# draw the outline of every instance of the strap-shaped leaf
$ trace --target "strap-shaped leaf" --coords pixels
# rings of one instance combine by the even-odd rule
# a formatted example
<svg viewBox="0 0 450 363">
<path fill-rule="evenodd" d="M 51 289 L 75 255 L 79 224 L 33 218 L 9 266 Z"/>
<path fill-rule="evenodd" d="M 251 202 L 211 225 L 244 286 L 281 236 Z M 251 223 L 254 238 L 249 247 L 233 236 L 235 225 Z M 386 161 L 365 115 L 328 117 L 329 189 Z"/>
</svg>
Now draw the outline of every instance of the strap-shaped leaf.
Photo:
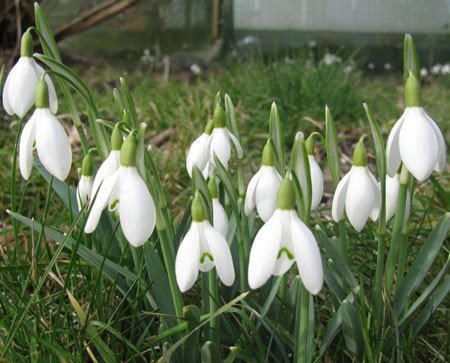
<svg viewBox="0 0 450 363">
<path fill-rule="evenodd" d="M 136 129 L 139 127 L 139 122 L 136 111 L 135 105 L 130 91 L 123 77 L 120 77 L 120 83 L 122 87 L 125 98 L 126 107 L 128 112 L 131 117 L 132 123 L 132 127 Z"/>
<path fill-rule="evenodd" d="M 230 97 L 228 94 L 225 94 L 225 101 L 226 121 L 228 129 L 232 131 L 232 132 L 236 137 L 238 140 L 240 144 L 241 142 L 241 137 L 239 127 L 238 127 L 236 119 L 234 106 Z"/>
<path fill-rule="evenodd" d="M 333 183 L 336 188 L 340 179 L 340 175 L 339 154 L 337 136 L 333 118 L 329 109 L 328 106 L 325 106 L 325 126 L 326 140 L 325 145 L 327 154 L 328 164 Z"/>
<path fill-rule="evenodd" d="M 189 338 L 184 341 L 183 346 L 183 361 L 188 362 L 197 362 L 199 359 L 200 353 L 199 336 L 200 332 L 199 330 L 193 331 L 200 323 L 200 317 L 201 313 L 198 307 L 194 305 L 188 305 L 183 308 L 184 319 L 185 318 L 187 322 L 187 326 L 186 333 L 194 332 L 189 337 Z"/>
<path fill-rule="evenodd" d="M 404 39 L 404 80 L 406 81 L 410 70 L 414 74 L 415 78 L 420 82 L 421 78 L 419 60 L 418 62 L 418 57 L 415 45 L 413 39 L 412 35 L 407 33 Z"/>
<path fill-rule="evenodd" d="M 399 288 L 395 296 L 395 310 L 398 317 L 402 314 L 406 301 L 407 297 L 410 297 L 420 285 L 436 257 L 448 232 L 450 224 L 450 214 L 448 211 L 436 225 L 428 237 L 425 243 L 418 254 L 408 273 Z"/>
<path fill-rule="evenodd" d="M 364 348 L 364 343 L 360 324 L 357 312 L 355 308 L 348 300 L 344 300 L 341 306 L 342 325 L 344 330 L 344 338 L 348 349 L 357 356 L 361 356 Z"/>
<path fill-rule="evenodd" d="M 35 16 L 36 26 L 41 36 L 44 38 L 45 42 L 52 54 L 55 59 L 61 61 L 61 57 L 59 51 L 57 47 L 56 42 L 48 23 L 44 14 L 41 8 L 37 2 L 34 3 L 35 9 Z"/>
<path fill-rule="evenodd" d="M 286 155 L 285 157 L 284 141 L 282 131 L 281 121 L 279 115 L 278 109 L 275 102 L 273 102 L 271 108 L 269 126 L 269 131 L 270 139 L 274 141 L 277 159 L 276 165 L 279 172 L 284 177 Z"/>
</svg>

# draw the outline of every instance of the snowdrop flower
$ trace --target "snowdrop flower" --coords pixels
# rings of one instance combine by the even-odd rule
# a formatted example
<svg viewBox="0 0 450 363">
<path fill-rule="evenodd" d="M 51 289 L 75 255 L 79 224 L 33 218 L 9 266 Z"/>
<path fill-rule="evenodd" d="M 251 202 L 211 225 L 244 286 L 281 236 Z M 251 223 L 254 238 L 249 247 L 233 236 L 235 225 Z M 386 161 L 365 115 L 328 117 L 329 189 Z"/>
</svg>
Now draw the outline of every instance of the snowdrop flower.
<svg viewBox="0 0 450 363">
<path fill-rule="evenodd" d="M 422 68 L 421 67 L 420 72 L 421 77 L 426 77 L 428 74 L 428 70 L 426 68 Z"/>
<path fill-rule="evenodd" d="M 305 142 L 306 151 L 308 155 L 308 159 L 310 168 L 311 180 L 312 193 L 311 204 L 311 211 L 315 210 L 319 205 L 322 199 L 323 195 L 323 187 L 324 183 L 323 178 L 323 174 L 321 169 L 314 157 L 314 140 L 313 138 L 314 134 L 311 134 Z"/>
<path fill-rule="evenodd" d="M 437 75 L 441 72 L 442 66 L 441 64 L 437 64 L 433 66 L 432 66 L 430 70 L 431 74 L 433 75 Z"/>
<path fill-rule="evenodd" d="M 250 252 L 248 275 L 249 286 L 253 289 L 259 288 L 273 275 L 279 276 L 287 272 L 295 261 L 297 264 L 303 284 L 308 291 L 315 295 L 320 292 L 323 282 L 323 272 L 320 252 L 314 236 L 307 226 L 300 220 L 294 208 L 295 198 L 293 183 L 288 174 L 283 180 L 279 188 L 277 198 L 277 208 L 272 216 L 257 233 Z"/>
<path fill-rule="evenodd" d="M 222 234 L 225 239 L 228 231 L 228 219 L 225 211 L 218 198 L 219 195 L 216 182 L 214 176 L 212 176 L 208 184 L 208 188 L 210 192 L 212 200 L 213 214 L 213 227 L 217 230 Z"/>
<path fill-rule="evenodd" d="M 143 245 L 151 235 L 155 226 L 156 215 L 154 203 L 147 186 L 137 171 L 135 158 L 136 154 L 136 146 L 135 133 L 133 130 L 122 145 L 120 156 L 120 167 L 111 175 L 104 180 L 99 189 L 91 208 L 84 230 L 87 233 L 92 233 L 96 228 L 103 210 L 107 206 L 110 211 L 118 210 L 121 227 L 124 234 L 129 243 L 135 247 Z"/>
<path fill-rule="evenodd" d="M 49 93 L 47 83 L 41 78 L 36 87 L 36 109 L 23 128 L 19 143 L 19 163 L 22 176 L 27 180 L 29 179 L 33 163 L 33 157 L 32 152 L 35 145 L 40 161 L 50 174 L 63 181 L 67 178 L 71 167 L 72 157 L 70 143 L 67 135 L 63 127 L 49 108 Z"/>
<path fill-rule="evenodd" d="M 405 85 L 405 89 L 406 109 L 401 117 L 394 126 L 388 138 L 386 147 L 387 157 L 387 169 L 389 176 L 394 176 L 400 166 L 402 161 L 410 173 L 419 181 L 423 181 L 427 179 L 433 171 L 441 172 L 444 170 L 446 162 L 446 147 L 443 135 L 438 125 L 427 113 L 421 105 L 420 83 L 414 75 L 410 73 Z"/>
<path fill-rule="evenodd" d="M 398 197 L 400 186 L 399 178 L 401 174 L 397 173 L 393 176 L 395 177 L 386 176 L 386 223 L 392 218 L 396 211 L 397 207 Z M 410 211 L 410 195 L 409 190 L 407 191 L 405 212 L 404 223 L 408 220 Z"/>
<path fill-rule="evenodd" d="M 277 192 L 282 180 L 281 176 L 273 165 L 273 149 L 270 140 L 268 140 L 263 150 L 262 161 L 262 165 L 258 172 L 253 176 L 249 183 L 245 199 L 244 210 L 246 215 L 248 215 L 253 211 L 256 206 L 259 215 L 264 222 L 267 222 L 273 214 L 276 208 Z"/>
<path fill-rule="evenodd" d="M 210 176 L 215 166 L 214 154 L 216 155 L 224 167 L 228 170 L 228 164 L 231 154 L 231 142 L 233 142 L 237 150 L 238 158 L 242 158 L 243 154 L 241 146 L 237 138 L 227 129 L 225 119 L 225 113 L 221 107 L 217 105 L 213 115 L 214 123 L 214 128 L 208 141 L 207 152 L 211 166 L 213 167 L 209 174 Z"/>
<path fill-rule="evenodd" d="M 104 161 L 97 172 L 93 183 L 91 195 L 95 198 L 99 188 L 104 180 L 116 172 L 120 165 L 120 151 L 123 142 L 123 138 L 121 132 L 119 128 L 119 124 L 116 124 L 111 136 L 111 150 L 108 156 Z"/>
<path fill-rule="evenodd" d="M 203 133 L 193 142 L 188 152 L 186 160 L 186 168 L 190 177 L 192 177 L 192 168 L 195 164 L 202 172 L 205 178 L 208 176 L 208 170 L 210 169 L 208 159 L 208 153 L 207 151 L 209 139 L 213 129 L 214 120 L 210 120 L 206 126 Z"/>
<path fill-rule="evenodd" d="M 33 49 L 33 41 L 29 30 L 22 36 L 21 45 L 21 56 L 18 61 L 10 71 L 6 79 L 2 95 L 4 108 L 9 115 L 16 115 L 23 118 L 33 104 L 37 85 L 44 71 L 36 62 L 32 57 Z M 48 86 L 50 111 L 53 113 L 57 113 L 58 104 L 55 89 L 49 76 L 45 75 L 44 79 Z"/>
<path fill-rule="evenodd" d="M 353 155 L 353 165 L 349 172 L 342 178 L 338 185 L 333 199 L 332 208 L 332 214 L 333 218 L 337 223 L 341 220 L 345 209 L 348 218 L 353 227 L 359 232 L 363 229 L 369 216 L 375 221 L 378 217 L 379 212 L 381 205 L 381 199 L 379 187 L 375 178 L 369 170 L 367 166 L 367 157 L 362 137 L 355 148 Z"/>
<path fill-rule="evenodd" d="M 88 152 L 83 160 L 81 171 L 81 175 L 79 183 L 76 190 L 78 209 L 81 210 L 86 202 L 91 197 L 91 193 L 94 180 L 93 159 L 89 152 Z"/>
<path fill-rule="evenodd" d="M 221 233 L 211 226 L 205 216 L 204 208 L 197 192 L 191 206 L 192 222 L 191 227 L 181 243 L 178 250 L 175 263 L 175 270 L 177 282 L 181 292 L 185 292 L 191 288 L 197 279 L 199 270 L 206 273 L 216 266 L 218 276 L 225 285 L 230 286 L 233 284 L 235 277 L 233 262 L 229 247 L 225 239 Z"/>
<path fill-rule="evenodd" d="M 442 68 L 440 72 L 442 75 L 446 75 L 450 74 L 450 64 L 448 63 L 446 64 L 442 67 Z"/>
</svg>

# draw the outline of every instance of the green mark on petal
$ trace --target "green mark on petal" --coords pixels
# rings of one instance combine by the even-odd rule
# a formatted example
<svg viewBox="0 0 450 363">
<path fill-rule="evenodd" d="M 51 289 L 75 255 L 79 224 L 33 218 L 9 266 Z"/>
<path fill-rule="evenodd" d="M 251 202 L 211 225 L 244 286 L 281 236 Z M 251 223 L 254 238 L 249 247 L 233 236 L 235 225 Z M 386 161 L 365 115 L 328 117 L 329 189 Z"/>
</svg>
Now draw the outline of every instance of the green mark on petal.
<svg viewBox="0 0 450 363">
<path fill-rule="evenodd" d="M 214 260 L 212 256 L 212 255 L 207 252 L 204 252 L 200 259 L 200 263 L 202 264 L 204 263 L 206 258 L 209 258 L 212 263 Z"/>
<path fill-rule="evenodd" d="M 280 259 L 283 253 L 284 252 L 287 256 L 289 260 L 294 260 L 294 256 L 291 251 L 289 251 L 286 247 L 282 247 L 279 251 L 277 258 L 278 259 Z"/>
<path fill-rule="evenodd" d="M 119 199 L 115 199 L 110 205 L 109 208 L 110 210 L 114 210 L 118 203 L 119 203 Z"/>
</svg>

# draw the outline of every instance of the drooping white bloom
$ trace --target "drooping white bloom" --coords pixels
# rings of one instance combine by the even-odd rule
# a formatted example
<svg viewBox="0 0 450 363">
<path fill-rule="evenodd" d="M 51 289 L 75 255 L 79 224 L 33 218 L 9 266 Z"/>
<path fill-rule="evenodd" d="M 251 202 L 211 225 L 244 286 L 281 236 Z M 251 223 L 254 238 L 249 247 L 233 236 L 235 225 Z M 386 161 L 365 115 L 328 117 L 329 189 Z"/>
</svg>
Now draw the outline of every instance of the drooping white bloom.
<svg viewBox="0 0 450 363">
<path fill-rule="evenodd" d="M 36 87 L 44 71 L 36 62 L 32 57 L 33 46 L 31 34 L 27 31 L 22 38 L 22 49 L 21 56 L 18 61 L 9 72 L 3 90 L 2 98 L 4 108 L 9 115 L 16 115 L 23 118 L 34 103 Z M 56 113 L 58 106 L 56 91 L 50 78 L 47 74 L 44 78 L 47 84 L 49 95 L 49 107 L 52 113 Z"/>
<path fill-rule="evenodd" d="M 396 211 L 400 186 L 399 178 L 400 176 L 398 172 L 394 177 L 386 176 L 386 223 L 392 218 Z M 406 199 L 404 223 L 406 222 L 409 216 L 410 210 L 410 194 L 408 189 Z"/>
<path fill-rule="evenodd" d="M 311 180 L 312 193 L 311 204 L 311 211 L 315 210 L 319 205 L 322 199 L 323 193 L 323 175 L 322 171 L 319 166 L 314 157 L 314 155 L 308 155 L 309 164 L 310 168 Z"/>
<path fill-rule="evenodd" d="M 19 143 L 19 164 L 21 173 L 24 179 L 28 180 L 30 175 L 33 163 L 32 151 L 35 145 L 40 160 L 44 167 L 54 176 L 62 181 L 66 179 L 70 171 L 72 159 L 71 147 L 65 130 L 52 112 L 48 107 L 48 88 L 46 82 L 41 80 L 36 88 L 36 94 L 40 93 L 40 97 L 36 96 L 36 109 L 31 117 L 23 128 Z"/>
<path fill-rule="evenodd" d="M 282 180 L 281 176 L 273 165 L 273 148 L 269 139 L 263 149 L 262 161 L 262 165 L 258 172 L 253 176 L 249 183 L 245 199 L 244 210 L 245 214 L 248 215 L 253 211 L 256 206 L 259 215 L 264 222 L 267 222 L 274 212 L 276 208 L 277 192 Z"/>
<path fill-rule="evenodd" d="M 116 172 L 120 165 L 120 150 L 123 142 L 123 138 L 119 128 L 119 125 L 117 124 L 114 129 L 111 136 L 111 150 L 108 156 L 104 161 L 97 172 L 95 176 L 92 188 L 91 194 L 94 199 L 97 193 L 99 188 L 104 180 Z"/>
<path fill-rule="evenodd" d="M 228 228 L 228 219 L 225 211 L 218 198 L 212 198 L 213 216 L 213 225 L 216 230 L 218 230 L 226 239 Z"/>
<path fill-rule="evenodd" d="M 204 132 L 193 142 L 190 148 L 186 158 L 186 168 L 190 177 L 192 177 L 192 169 L 195 164 L 203 174 L 205 176 L 209 175 L 206 171 L 208 170 L 207 163 L 208 165 L 208 155 L 207 150 L 208 142 L 210 135 Z"/>
<path fill-rule="evenodd" d="M 264 222 L 267 222 L 274 212 L 276 207 L 277 192 L 282 180 L 281 176 L 273 166 L 268 166 L 262 165 L 260 169 L 252 178 L 249 183 L 245 199 L 244 210 L 247 216 L 253 211 L 256 205 L 257 210 L 260 217 Z"/>
<path fill-rule="evenodd" d="M 76 192 L 77 198 L 78 210 L 81 210 L 84 205 L 88 200 L 91 196 L 92 186 L 93 186 L 94 178 L 93 176 L 89 176 L 81 175 L 77 188 Z"/>
<path fill-rule="evenodd" d="M 443 135 L 438 125 L 426 112 L 423 107 L 407 107 L 401 117 L 394 126 L 389 136 L 386 149 L 388 174 L 393 177 L 398 170 L 402 161 L 410 173 L 419 181 L 423 181 L 427 179 L 433 171 L 441 172 L 444 170 L 446 162 L 446 148 Z"/>
<path fill-rule="evenodd" d="M 320 292 L 323 282 L 323 272 L 320 251 L 314 236 L 305 224 L 299 218 L 293 207 L 295 200 L 292 182 L 287 176 L 283 181 L 279 189 L 277 208 L 272 216 L 257 233 L 250 252 L 248 275 L 249 286 L 253 289 L 259 288 L 273 275 L 279 276 L 287 272 L 294 262 L 296 261 L 304 287 L 314 295 Z M 279 198 L 283 189 L 291 189 L 283 198 Z M 282 187 L 289 183 L 288 187 Z"/>
<path fill-rule="evenodd" d="M 332 208 L 332 213 L 333 219 L 337 222 L 341 220 L 345 209 L 348 218 L 353 227 L 359 232 L 363 229 L 369 216 L 374 220 L 377 219 L 381 204 L 381 199 L 378 184 L 375 178 L 366 166 L 356 166 L 354 165 L 346 175 L 341 180 L 338 185 L 333 199 Z"/>
<path fill-rule="evenodd" d="M 192 222 L 191 227 L 181 243 L 178 250 L 175 263 L 175 270 L 177 282 L 181 292 L 185 292 L 191 288 L 195 282 L 197 278 L 199 270 L 206 273 L 216 266 L 218 276 L 225 285 L 230 286 L 233 284 L 235 277 L 233 262 L 229 247 L 225 239 L 221 233 L 210 225 L 204 216 L 204 210 L 197 195 L 192 204 Z"/>
<path fill-rule="evenodd" d="M 225 114 L 222 108 L 217 104 L 214 114 L 214 128 L 211 135 L 208 140 L 207 149 L 207 153 L 211 167 L 209 171 L 210 176 L 214 170 L 215 164 L 214 156 L 216 155 L 223 166 L 228 170 L 228 163 L 231 155 L 232 143 L 234 144 L 239 158 L 242 158 L 243 154 L 242 148 L 237 138 L 230 132 L 226 126 L 225 118 Z"/>
<path fill-rule="evenodd" d="M 147 186 L 139 174 L 135 166 L 135 144 L 134 135 L 130 134 L 124 143 L 121 151 L 121 166 L 111 175 L 103 180 L 93 203 L 84 229 L 86 233 L 92 233 L 96 228 L 104 208 L 108 207 L 109 211 L 118 210 L 121 227 L 124 234 L 129 243 L 135 247 L 140 246 L 146 242 L 151 235 L 155 226 L 156 216 L 154 203 Z M 125 156 L 122 155 L 128 148 L 133 151 L 125 152 Z M 134 142 L 134 148 L 128 146 Z"/>
</svg>

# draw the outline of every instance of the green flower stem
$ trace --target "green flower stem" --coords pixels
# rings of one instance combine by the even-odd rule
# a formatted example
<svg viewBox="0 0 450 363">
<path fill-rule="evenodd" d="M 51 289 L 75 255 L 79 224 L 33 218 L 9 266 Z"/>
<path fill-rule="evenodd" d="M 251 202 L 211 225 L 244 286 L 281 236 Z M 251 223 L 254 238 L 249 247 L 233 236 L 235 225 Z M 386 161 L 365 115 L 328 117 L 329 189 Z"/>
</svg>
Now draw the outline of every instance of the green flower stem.
<svg viewBox="0 0 450 363">
<path fill-rule="evenodd" d="M 218 289 L 217 274 L 215 269 L 212 269 L 209 273 L 209 287 L 210 299 L 209 297 L 210 313 L 212 317 L 216 312 L 218 307 L 217 304 L 219 297 L 218 293 Z M 218 317 L 213 317 L 210 322 L 210 340 L 218 347 L 220 347 L 220 337 L 218 323 Z"/>
<path fill-rule="evenodd" d="M 406 260 L 407 256 L 408 246 L 408 231 L 407 224 L 405 224 L 403 229 L 402 232 L 400 243 L 400 249 L 398 263 L 397 273 L 396 278 L 396 282 L 397 286 L 400 286 L 404 276 Z"/>
<path fill-rule="evenodd" d="M 339 237 L 341 248 L 341 253 L 343 258 L 345 262 L 348 262 L 348 250 L 347 237 L 347 233 L 345 224 L 345 220 L 342 219 L 338 224 L 339 228 Z"/>
<path fill-rule="evenodd" d="M 160 240 L 161 247 L 169 281 L 169 284 L 175 308 L 176 313 L 178 317 L 183 317 L 183 308 L 184 304 L 182 295 L 179 289 L 176 281 L 174 261 L 173 247 L 170 246 L 171 241 L 167 233 L 166 229 L 157 229 Z"/>
<path fill-rule="evenodd" d="M 299 317 L 300 322 L 297 324 L 295 334 L 295 357 L 294 361 L 299 363 L 303 363 L 308 362 L 307 352 L 308 340 L 308 323 L 310 304 L 309 293 L 301 283 L 298 290 L 297 301 L 297 305 L 296 312 L 297 316 L 296 321 L 297 321 Z"/>
<path fill-rule="evenodd" d="M 11 211 L 16 212 L 16 197 L 15 192 L 16 190 L 15 185 L 17 165 L 17 160 L 19 140 L 20 135 L 23 122 L 25 118 L 25 116 L 19 120 L 18 128 L 16 133 L 15 144 L 13 155 L 12 167 L 11 176 L 10 186 L 11 200 Z M 18 229 L 18 223 L 16 219 L 12 218 L 13 229 L 14 233 L 14 244 L 13 261 L 15 264 L 16 260 L 17 252 L 20 251 L 19 245 L 18 234 L 19 236 Z"/>
<path fill-rule="evenodd" d="M 246 262 L 244 248 L 244 244 L 239 235 L 238 238 L 238 250 L 239 254 L 240 274 L 240 284 L 241 290 L 242 292 L 246 291 L 246 280 L 245 276 L 246 268 Z"/>
<path fill-rule="evenodd" d="M 400 188 L 397 203 L 397 207 L 395 215 L 394 224 L 389 250 L 386 266 L 386 282 L 385 282 L 387 294 L 389 297 L 391 294 L 393 281 L 397 258 L 399 251 L 404 221 L 408 186 L 409 172 L 403 164 L 400 177 Z"/>
</svg>

